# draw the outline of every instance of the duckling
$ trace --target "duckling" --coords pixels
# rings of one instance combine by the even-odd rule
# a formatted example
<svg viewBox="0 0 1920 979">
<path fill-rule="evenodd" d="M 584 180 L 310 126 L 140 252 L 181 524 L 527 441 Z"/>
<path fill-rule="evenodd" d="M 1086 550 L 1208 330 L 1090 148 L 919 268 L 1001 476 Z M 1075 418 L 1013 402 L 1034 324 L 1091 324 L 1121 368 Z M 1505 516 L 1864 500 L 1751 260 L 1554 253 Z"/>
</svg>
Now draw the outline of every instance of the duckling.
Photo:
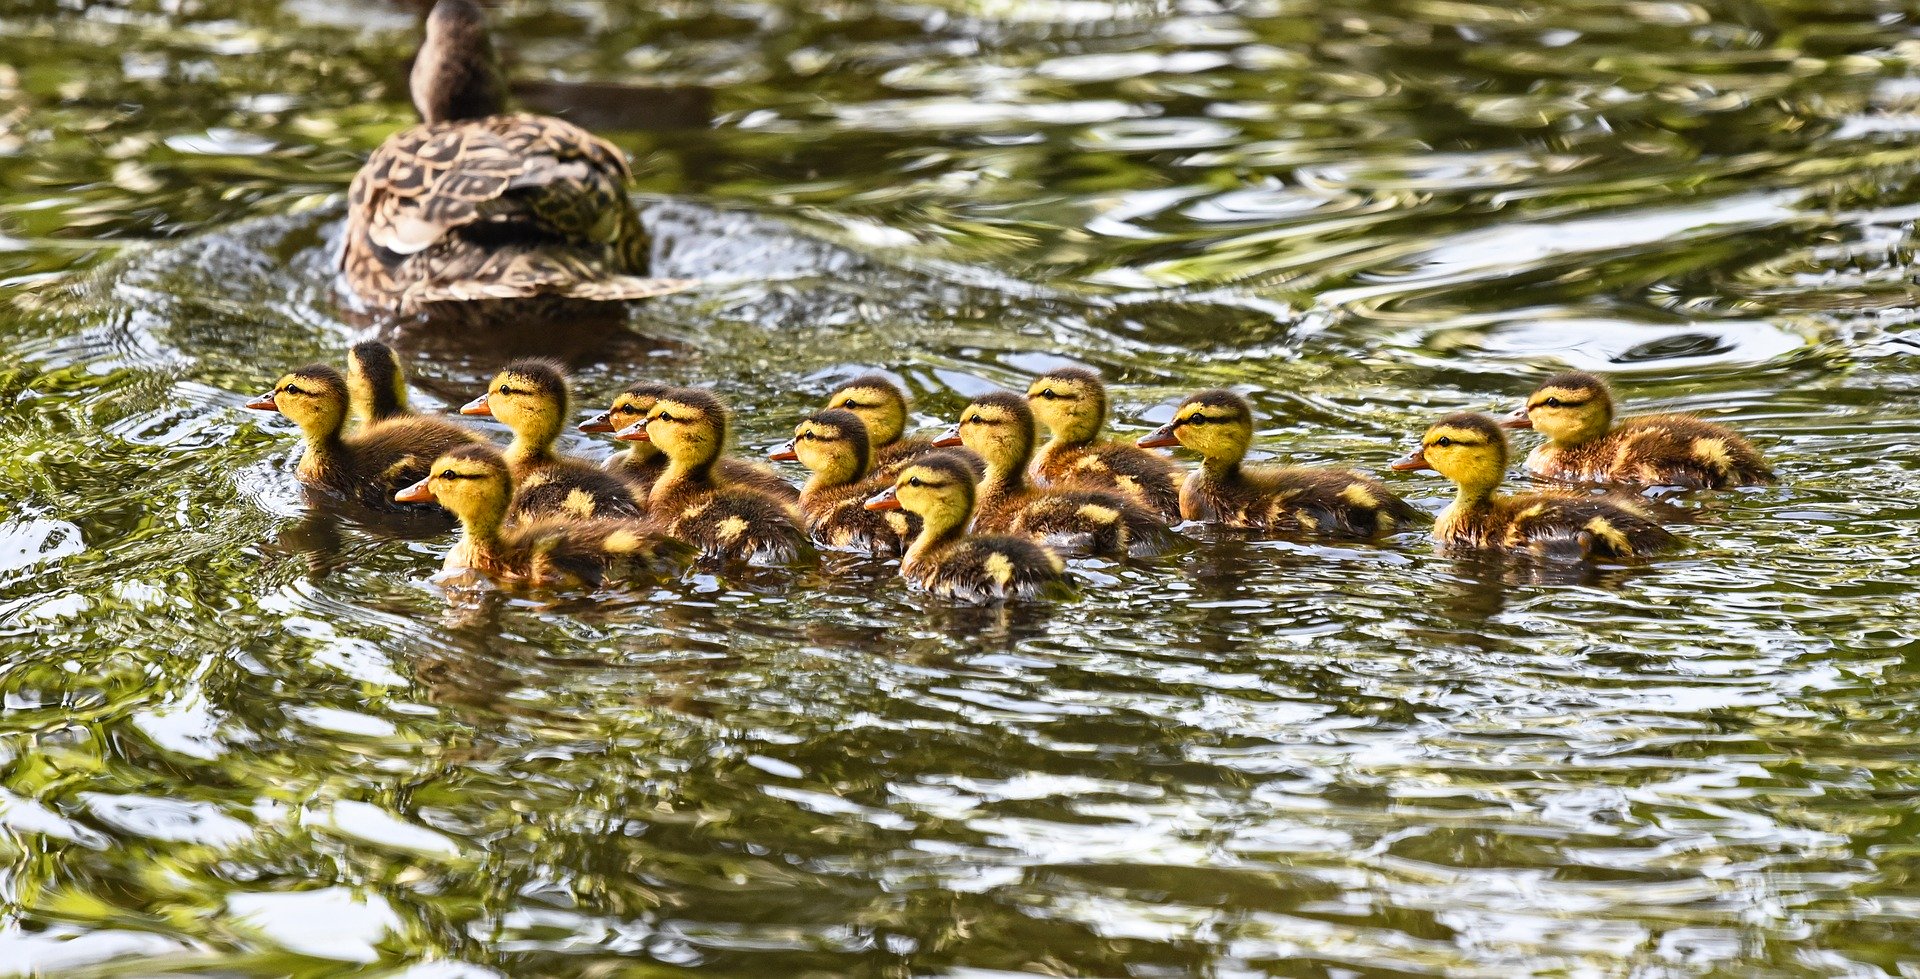
<svg viewBox="0 0 1920 979">
<path fill-rule="evenodd" d="M 346 378 L 352 413 L 368 422 L 376 422 L 414 414 L 410 407 L 405 373 L 396 352 L 387 344 L 377 341 L 364 341 L 349 348 Z"/>
<path fill-rule="evenodd" d="M 863 507 L 868 498 L 888 485 L 869 478 L 872 467 L 866 427 L 857 415 L 843 409 L 829 409 L 810 414 L 797 425 L 794 437 L 770 454 L 770 459 L 800 462 L 812 472 L 798 500 L 812 538 L 826 546 L 890 556 L 900 554 L 919 532 L 919 518 L 904 510 L 873 512 Z"/>
<path fill-rule="evenodd" d="M 1420 518 L 1422 514 L 1372 477 L 1346 469 L 1298 467 L 1249 467 L 1242 465 L 1254 434 L 1252 405 L 1237 393 L 1216 389 L 1192 394 L 1177 407 L 1172 421 L 1137 441 L 1141 448 L 1183 446 L 1202 455 L 1202 467 L 1188 475 L 1179 498 L 1184 519 L 1216 522 L 1228 527 L 1368 539 L 1386 535 Z"/>
<path fill-rule="evenodd" d="M 1597 375 L 1575 371 L 1549 377 L 1529 396 L 1526 403 L 1501 422 L 1505 429 L 1538 429 L 1549 440 L 1530 451 L 1526 464 L 1533 474 L 1550 479 L 1575 482 L 1613 482 L 1714 489 L 1772 483 L 1773 476 L 1769 466 L 1749 442 L 1726 427 L 1687 415 L 1667 414 L 1632 417 L 1613 425 L 1614 403 L 1608 384 Z"/>
<path fill-rule="evenodd" d="M 425 36 L 411 70 L 410 89 L 422 123 L 392 135 L 374 152 L 352 181 L 341 266 L 353 291 L 370 304 L 411 315 L 434 303 L 558 296 L 593 301 L 636 299 L 676 291 L 688 283 L 646 278 L 651 243 L 625 191 L 632 175 L 619 149 L 561 118 L 506 112 L 507 86 L 480 9 L 472 0 L 439 0 L 426 21 Z"/>
<path fill-rule="evenodd" d="M 1457 484 L 1457 496 L 1434 525 L 1433 537 L 1443 545 L 1528 552 L 1544 557 L 1589 558 L 1635 558 L 1672 545 L 1676 539 L 1628 497 L 1612 495 L 1602 497 L 1567 491 L 1537 492 L 1508 496 L 1497 493 L 1509 460 L 1508 443 L 1498 423 L 1484 415 L 1468 412 L 1449 415 L 1427 429 L 1420 448 L 1391 465 L 1395 471 L 1433 470 Z"/>
<path fill-rule="evenodd" d="M 280 377 L 271 392 L 245 405 L 249 409 L 281 412 L 301 427 L 306 446 L 296 472 L 304 483 L 378 509 L 394 509 L 393 492 L 424 477 L 432 460 L 453 447 L 485 443 L 479 434 L 437 418 L 408 417 L 370 423 L 351 436 L 344 434 L 350 402 L 348 383 L 339 371 L 330 366 L 315 363 Z"/>
<path fill-rule="evenodd" d="M 1039 422 L 1051 432 L 1052 438 L 1039 450 L 1032 473 L 1046 484 L 1120 492 L 1170 522 L 1179 518 L 1179 493 L 1173 464 L 1163 456 L 1124 442 L 1099 440 L 1109 412 L 1109 402 L 1104 383 L 1096 372 L 1082 368 L 1061 368 L 1037 377 L 1028 388 L 1027 399 Z"/>
<path fill-rule="evenodd" d="M 801 556 L 806 538 L 796 506 L 740 485 L 726 485 L 716 473 L 731 428 L 728 407 L 714 394 L 700 389 L 676 388 L 662 394 L 645 419 L 616 433 L 616 439 L 654 443 L 668 459 L 666 471 L 655 481 L 649 496 L 649 508 L 664 525 L 667 533 L 696 546 L 709 560 L 785 563 Z"/>
<path fill-rule="evenodd" d="M 891 481 L 905 462 L 935 449 L 933 441 L 923 436 L 906 437 L 904 433 L 908 422 L 909 406 L 905 392 L 885 375 L 874 373 L 858 377 L 840 386 L 828 398 L 826 408 L 847 410 L 859 416 L 868 429 L 876 477 Z"/>
<path fill-rule="evenodd" d="M 632 519 L 581 521 L 546 519 L 508 526 L 505 521 L 515 492 L 507 459 L 491 446 L 470 444 L 440 455 L 423 478 L 394 494 L 396 502 L 438 502 L 454 513 L 462 525 L 462 536 L 442 562 L 447 570 L 473 569 L 504 583 L 539 588 L 597 586 L 607 579 L 626 579 L 670 571 L 690 550 L 680 543 L 662 536 L 650 521 Z"/>
<path fill-rule="evenodd" d="M 598 467 L 560 456 L 555 445 L 569 412 L 570 391 L 566 377 L 558 364 L 538 358 L 513 362 L 495 376 L 488 389 L 460 409 L 463 414 L 497 417 L 515 435 L 505 454 L 518 487 L 509 515 L 512 522 L 558 516 L 583 519 L 640 517 L 645 513 L 644 500 L 627 481 Z"/>
<path fill-rule="evenodd" d="M 671 389 L 667 385 L 650 382 L 637 382 L 617 396 L 608 410 L 596 414 L 577 427 L 581 432 L 611 434 L 643 420 L 662 394 Z M 667 466 L 667 457 L 651 442 L 627 442 L 628 448 L 609 457 L 604 465 L 607 470 L 629 480 L 644 499 Z M 721 483 L 732 485 L 741 485 L 788 502 L 799 502 L 799 491 L 767 465 L 734 457 L 724 457 L 717 463 L 716 472 Z"/>
<path fill-rule="evenodd" d="M 1038 434 L 1033 412 L 1021 395 L 1002 391 L 978 397 L 962 413 L 961 420 L 934 441 L 937 446 L 963 445 L 983 461 L 986 469 L 978 493 L 975 529 L 980 532 L 1027 535 L 1061 550 L 1103 556 L 1126 556 L 1136 541 L 1144 545 L 1158 540 L 1166 529 L 1147 509 L 1116 493 L 1086 490 L 1036 488 L 1029 482 L 1028 471 Z"/>
<path fill-rule="evenodd" d="M 1066 589 L 1063 560 L 1050 549 L 1027 538 L 1007 536 L 971 536 L 967 530 L 975 508 L 975 471 L 969 459 L 956 454 L 936 451 L 908 462 L 894 484 L 864 502 L 866 509 L 877 511 L 905 510 L 920 518 L 921 527 L 901 562 L 901 576 L 938 597 L 973 602 L 1039 598 Z"/>
</svg>

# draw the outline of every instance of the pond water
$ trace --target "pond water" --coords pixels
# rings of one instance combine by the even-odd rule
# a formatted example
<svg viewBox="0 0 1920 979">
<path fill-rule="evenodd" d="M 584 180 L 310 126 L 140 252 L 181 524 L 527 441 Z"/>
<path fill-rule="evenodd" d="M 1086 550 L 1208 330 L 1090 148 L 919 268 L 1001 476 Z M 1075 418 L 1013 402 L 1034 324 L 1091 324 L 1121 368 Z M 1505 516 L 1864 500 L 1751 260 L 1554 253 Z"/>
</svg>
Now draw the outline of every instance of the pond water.
<svg viewBox="0 0 1920 979">
<path fill-rule="evenodd" d="M 1096 365 L 1114 381 L 1120 428 L 1142 431 L 1192 388 L 1233 384 L 1256 401 L 1267 455 L 1380 469 L 1441 412 L 1509 407 L 1545 372 L 1568 365 L 1612 372 L 1634 410 L 1695 410 L 1748 431 L 1783 475 L 1775 488 L 1685 498 L 1684 550 L 1642 566 L 1580 574 L 1438 556 L 1418 533 L 1375 546 L 1216 538 L 1151 562 L 1077 564 L 1078 601 L 1004 610 L 951 608 L 906 591 L 885 563 L 833 558 L 816 569 L 579 596 L 448 595 L 430 581 L 447 539 L 399 540 L 307 512 L 291 480 L 291 429 L 238 407 L 292 364 L 337 359 L 361 326 L 339 303 L 330 265 L 346 181 L 380 138 L 411 119 L 401 81 L 417 15 L 369 0 L 5 0 L 0 11 L 0 763 L 0 971 L 94 975 L 913 975 L 1920 975 L 1920 623 L 1920 356 L 1913 223 L 1920 209 L 1920 31 L 1910 4 L 1857 0 L 1487 2 L 1423 0 L 610 3 L 518 0 L 494 15 L 521 81 L 711 87 L 713 126 L 661 129 L 601 99 L 607 134 L 633 155 L 662 270 L 708 284 L 637 309 L 616 338 L 567 350 L 589 401 L 639 376 L 713 384 L 736 403 L 744 448 L 772 444 L 837 381 L 874 366 L 898 371 L 930 428 L 978 393 L 1067 361 Z M 418 338 L 422 401 L 458 404 L 509 354 L 505 338 Z M 1430 511 L 1446 497 L 1431 476 L 1391 480 Z"/>
</svg>

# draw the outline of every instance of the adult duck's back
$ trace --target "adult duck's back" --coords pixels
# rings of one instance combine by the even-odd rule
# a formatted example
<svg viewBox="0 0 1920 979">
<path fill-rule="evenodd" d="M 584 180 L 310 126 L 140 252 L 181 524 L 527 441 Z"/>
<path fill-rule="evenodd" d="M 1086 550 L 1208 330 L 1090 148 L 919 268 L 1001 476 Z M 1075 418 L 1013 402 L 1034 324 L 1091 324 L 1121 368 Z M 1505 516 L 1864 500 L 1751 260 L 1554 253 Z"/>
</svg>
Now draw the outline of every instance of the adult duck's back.
<svg viewBox="0 0 1920 979">
<path fill-rule="evenodd" d="M 646 278 L 650 241 L 626 193 L 631 174 L 619 149 L 560 118 L 505 112 L 505 85 L 481 13 L 471 0 L 440 0 L 431 13 L 411 78 L 412 94 L 424 122 L 387 138 L 351 183 L 343 269 L 353 290 L 369 304 L 411 313 L 436 303 L 552 297 L 604 301 L 637 299 L 673 291 L 685 283 Z"/>
</svg>

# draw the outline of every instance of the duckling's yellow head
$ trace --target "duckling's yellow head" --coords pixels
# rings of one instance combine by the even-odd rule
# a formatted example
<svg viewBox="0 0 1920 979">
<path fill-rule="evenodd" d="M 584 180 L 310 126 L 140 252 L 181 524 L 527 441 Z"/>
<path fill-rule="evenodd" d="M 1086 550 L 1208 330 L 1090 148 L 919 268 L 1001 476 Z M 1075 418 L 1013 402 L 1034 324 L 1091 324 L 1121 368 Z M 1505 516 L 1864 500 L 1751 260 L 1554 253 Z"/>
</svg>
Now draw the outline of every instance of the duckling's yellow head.
<svg viewBox="0 0 1920 979">
<path fill-rule="evenodd" d="M 1584 372 L 1566 372 L 1547 379 L 1528 398 L 1526 404 L 1502 422 L 1506 428 L 1538 430 L 1552 442 L 1569 446 L 1582 444 L 1605 435 L 1611 428 L 1614 408 L 1611 393 L 1605 381 L 1597 375 Z"/>
<path fill-rule="evenodd" d="M 1040 424 L 1045 426 L 1057 439 L 1069 444 L 1083 444 L 1096 439 L 1105 421 L 1109 408 L 1105 386 L 1096 372 L 1082 368 L 1063 368 L 1046 373 L 1032 382 L 1026 393 L 1027 401 Z"/>
<path fill-rule="evenodd" d="M 581 423 L 577 428 L 582 432 L 611 434 L 633 426 L 644 420 L 663 394 L 671 389 L 666 385 L 652 382 L 637 382 L 615 397 L 609 408 Z M 629 451 L 638 459 L 658 455 L 658 449 L 648 442 L 631 442 Z"/>
<path fill-rule="evenodd" d="M 925 533 L 936 534 L 966 525 L 971 518 L 975 503 L 977 471 L 969 460 L 957 453 L 935 452 L 921 457 L 901 472 L 893 486 L 869 499 L 864 506 L 870 510 L 890 510 L 903 509 L 922 518 Z"/>
<path fill-rule="evenodd" d="M 941 446 L 963 445 L 984 461 L 990 474 L 1023 473 L 1033 452 L 1037 435 L 1034 414 L 1022 395 L 1005 391 L 991 393 L 975 399 L 962 413 L 959 421 L 936 440 L 935 444 Z"/>
<path fill-rule="evenodd" d="M 818 480 L 829 486 L 843 485 L 864 477 L 871 468 L 871 453 L 865 425 L 855 413 L 841 409 L 828 409 L 806 416 L 796 427 L 794 437 L 782 447 L 769 455 L 774 460 L 796 460 L 813 472 Z"/>
<path fill-rule="evenodd" d="M 667 455 L 672 464 L 686 466 L 707 465 L 718 459 L 726 444 L 730 424 L 728 408 L 718 396 L 708 391 L 692 388 L 673 388 L 662 394 L 642 422 L 617 432 L 616 437 L 626 441 L 650 442 Z"/>
<path fill-rule="evenodd" d="M 1224 388 L 1194 393 L 1176 408 L 1173 420 L 1138 440 L 1139 447 L 1148 448 L 1182 446 L 1199 454 L 1209 463 L 1234 464 L 1244 458 L 1252 439 L 1253 420 L 1251 403 L 1241 396 Z"/>
<path fill-rule="evenodd" d="M 841 386 L 831 394 L 825 407 L 850 411 L 859 416 L 866 426 L 873 447 L 878 448 L 897 442 L 905 432 L 908 418 L 908 401 L 902 389 L 885 375 L 869 374 L 857 378 Z"/>
<path fill-rule="evenodd" d="M 345 424 L 349 403 L 347 383 L 339 371 L 328 365 L 315 364 L 300 368 L 281 377 L 270 393 L 244 405 L 255 410 L 278 411 L 296 423 L 310 440 L 324 440 L 337 437 Z"/>
<path fill-rule="evenodd" d="M 1464 412 L 1447 416 L 1430 427 L 1423 436 L 1420 448 L 1392 464 L 1392 468 L 1398 471 L 1433 470 L 1457 484 L 1464 495 L 1489 495 L 1504 478 L 1509 456 L 1508 444 L 1498 422 L 1483 414 Z"/>
<path fill-rule="evenodd" d="M 427 477 L 394 495 L 397 502 L 437 502 L 448 509 L 471 530 L 490 531 L 498 527 L 511 499 L 513 486 L 506 460 L 497 449 L 482 445 L 466 445 L 451 450 L 434 461 Z"/>
<path fill-rule="evenodd" d="M 409 409 L 405 374 L 397 353 L 387 344 L 377 341 L 364 341 L 349 348 L 346 380 L 353 412 L 366 420 L 376 420 L 406 413 Z"/>
<path fill-rule="evenodd" d="M 515 361 L 494 377 L 486 393 L 475 398 L 461 409 L 463 414 L 494 416 L 513 431 L 516 437 L 542 447 L 550 446 L 558 434 L 568 413 L 569 389 L 564 371 L 557 362 L 541 359 Z"/>
</svg>

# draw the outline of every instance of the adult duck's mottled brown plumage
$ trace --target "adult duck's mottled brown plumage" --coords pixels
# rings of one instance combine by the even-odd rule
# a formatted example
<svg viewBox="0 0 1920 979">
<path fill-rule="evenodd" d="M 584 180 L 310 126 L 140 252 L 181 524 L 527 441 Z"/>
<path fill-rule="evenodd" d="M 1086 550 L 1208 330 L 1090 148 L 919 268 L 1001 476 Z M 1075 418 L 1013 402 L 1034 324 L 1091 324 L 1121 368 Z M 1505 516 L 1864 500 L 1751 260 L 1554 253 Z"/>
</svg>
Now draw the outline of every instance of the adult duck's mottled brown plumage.
<svg viewBox="0 0 1920 979">
<path fill-rule="evenodd" d="M 808 414 L 796 427 L 794 438 L 770 454 L 770 459 L 799 461 L 812 472 L 798 500 L 809 532 L 815 541 L 828 547 L 887 555 L 900 554 L 919 532 L 919 519 L 906 510 L 875 511 L 865 508 L 868 498 L 892 485 L 872 477 L 871 455 L 865 423 L 851 411 L 831 409 Z"/>
<path fill-rule="evenodd" d="M 940 446 L 963 445 L 982 460 L 986 469 L 978 491 L 975 519 L 976 531 L 1028 536 L 1065 552 L 1122 557 L 1137 549 L 1154 550 L 1164 541 L 1166 527 L 1151 511 L 1118 493 L 1075 489 L 1042 488 L 1032 485 L 1028 472 L 1037 437 L 1037 423 L 1024 397 L 1012 392 L 993 392 L 975 399 L 961 414 L 960 421 L 935 441 Z"/>
<path fill-rule="evenodd" d="M 497 417 L 515 435 L 505 454 L 517 487 L 508 519 L 514 522 L 564 516 L 576 519 L 635 518 L 647 513 L 644 498 L 629 482 L 597 466 L 564 457 L 557 450 L 557 440 L 569 417 L 570 388 L 564 371 L 555 362 L 527 358 L 509 365 L 494 377 L 487 390 L 460 409 L 465 414 Z"/>
<path fill-rule="evenodd" d="M 455 514 L 462 526 L 462 535 L 443 561 L 447 569 L 473 569 L 504 583 L 537 587 L 597 586 L 607 579 L 622 580 L 671 573 L 690 553 L 690 548 L 659 533 L 653 522 L 635 519 L 587 521 L 539 520 L 508 525 L 505 520 L 515 492 L 509 466 L 500 452 L 488 446 L 467 446 L 439 456 L 423 479 L 395 493 L 394 499 L 403 502 L 437 501 Z"/>
<path fill-rule="evenodd" d="M 1421 518 L 1420 512 L 1370 476 L 1344 469 L 1243 465 L 1253 434 L 1252 406 L 1241 396 L 1223 389 L 1194 393 L 1177 407 L 1172 421 L 1138 441 L 1143 448 L 1183 446 L 1202 455 L 1202 467 L 1189 474 L 1180 493 L 1181 512 L 1184 519 L 1214 522 L 1233 528 L 1308 533 L 1340 537 L 1371 538 L 1389 534 Z"/>
<path fill-rule="evenodd" d="M 422 478 L 436 456 L 459 446 L 485 443 L 479 434 L 440 419 L 414 416 L 368 423 L 352 435 L 345 434 L 350 398 L 347 380 L 332 366 L 317 364 L 298 369 L 280 378 L 270 393 L 246 404 L 249 409 L 281 412 L 301 428 L 306 444 L 296 472 L 303 483 L 376 509 L 396 509 L 393 492 Z"/>
<path fill-rule="evenodd" d="M 908 460 L 933 451 L 934 440 L 921 436 L 907 437 L 905 433 L 909 418 L 909 405 L 906 394 L 894 381 L 882 374 L 874 373 L 858 377 L 838 387 L 829 397 L 825 407 L 850 411 L 861 418 L 868 430 L 876 478 L 890 483 Z"/>
<path fill-rule="evenodd" d="M 672 389 L 668 385 L 644 381 L 635 383 L 615 397 L 609 408 L 579 424 L 581 432 L 609 434 L 628 428 L 644 420 L 662 394 Z M 653 486 L 668 467 L 668 457 L 652 442 L 625 442 L 628 448 L 609 457 L 604 464 L 605 468 L 633 484 L 643 499 L 650 495 Z M 715 464 L 716 477 L 722 484 L 743 486 L 787 502 L 799 502 L 800 492 L 766 464 L 726 455 Z"/>
<path fill-rule="evenodd" d="M 377 149 L 352 181 L 342 267 L 352 289 L 369 304 L 411 313 L 435 303 L 563 297 L 588 301 L 637 299 L 678 290 L 686 283 L 646 278 L 650 241 L 626 193 L 631 174 L 618 148 L 558 118 L 505 112 L 506 88 L 480 9 L 468 0 L 439 0 L 430 15 L 411 77 L 412 96 L 424 122 L 392 135 Z"/>
<path fill-rule="evenodd" d="M 1109 402 L 1104 383 L 1096 372 L 1082 368 L 1065 368 L 1051 371 L 1033 380 L 1026 395 L 1038 421 L 1052 432 L 1052 438 L 1039 449 L 1032 468 L 1036 478 L 1050 485 L 1119 492 L 1153 511 L 1165 521 L 1180 518 L 1177 471 L 1168 458 L 1126 443 L 1099 439 L 1109 413 Z"/>
<path fill-rule="evenodd" d="M 717 464 L 723 456 L 730 427 L 730 413 L 724 402 L 708 391 L 678 387 L 662 394 L 644 420 L 616 434 L 621 440 L 653 442 L 668 459 L 667 469 L 654 484 L 648 499 L 650 511 L 669 534 L 698 548 L 707 559 L 722 562 L 787 563 L 801 556 L 807 548 L 797 505 L 739 485 L 728 485 L 717 475 Z"/>
<path fill-rule="evenodd" d="M 901 575 L 937 597 L 976 602 L 1039 598 L 1067 590 L 1062 559 L 1047 547 L 1025 537 L 969 535 L 968 526 L 973 521 L 976 492 L 974 461 L 959 453 L 937 452 L 920 456 L 904 466 L 894 484 L 865 502 L 867 509 L 885 512 L 901 510 L 915 514 L 922 526 L 901 561 Z"/>
<path fill-rule="evenodd" d="M 1669 414 L 1630 417 L 1614 425 L 1614 401 L 1605 380 L 1587 372 L 1568 372 L 1546 379 L 1529 397 L 1526 403 L 1501 423 L 1507 428 L 1539 430 L 1548 440 L 1528 454 L 1527 469 L 1540 477 L 1571 482 L 1613 482 L 1694 488 L 1723 488 L 1771 483 L 1773 477 L 1769 466 L 1751 444 L 1728 428 L 1687 415 Z"/>
<path fill-rule="evenodd" d="M 1629 497 L 1564 491 L 1536 492 L 1509 496 L 1498 493 L 1508 462 L 1508 445 L 1499 425 L 1490 417 L 1473 413 L 1459 413 L 1442 419 L 1425 432 L 1419 449 L 1392 465 L 1398 471 L 1433 470 L 1457 484 L 1457 497 L 1436 522 L 1432 535 L 1441 544 L 1457 548 L 1517 551 L 1544 557 L 1582 559 L 1639 557 L 1672 545 L 1676 539 Z"/>
</svg>

